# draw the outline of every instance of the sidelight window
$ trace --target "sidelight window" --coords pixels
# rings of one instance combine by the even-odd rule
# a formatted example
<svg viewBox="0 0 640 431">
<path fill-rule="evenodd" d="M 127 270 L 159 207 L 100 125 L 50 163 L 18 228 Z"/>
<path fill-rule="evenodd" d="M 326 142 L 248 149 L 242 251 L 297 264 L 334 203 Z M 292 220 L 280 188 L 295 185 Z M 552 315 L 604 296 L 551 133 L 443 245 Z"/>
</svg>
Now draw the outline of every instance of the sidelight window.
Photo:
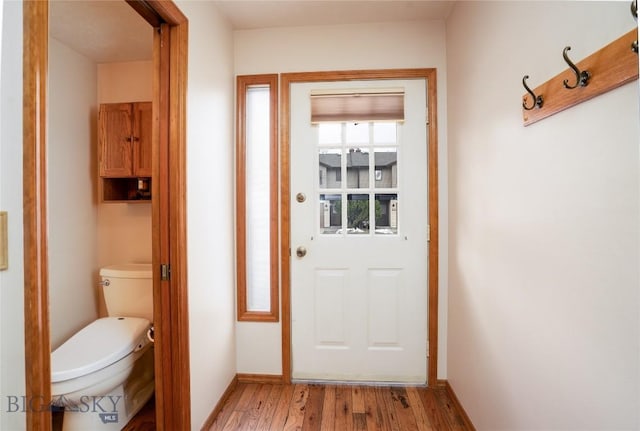
<svg viewBox="0 0 640 431">
<path fill-rule="evenodd" d="M 236 190 L 237 222 L 236 226 L 237 262 L 237 319 L 243 321 L 278 321 L 278 267 L 276 263 L 278 258 L 277 187 L 277 75 L 237 76 L 237 133 L 236 156 Z M 320 183 L 323 182 L 321 171 Z"/>
</svg>

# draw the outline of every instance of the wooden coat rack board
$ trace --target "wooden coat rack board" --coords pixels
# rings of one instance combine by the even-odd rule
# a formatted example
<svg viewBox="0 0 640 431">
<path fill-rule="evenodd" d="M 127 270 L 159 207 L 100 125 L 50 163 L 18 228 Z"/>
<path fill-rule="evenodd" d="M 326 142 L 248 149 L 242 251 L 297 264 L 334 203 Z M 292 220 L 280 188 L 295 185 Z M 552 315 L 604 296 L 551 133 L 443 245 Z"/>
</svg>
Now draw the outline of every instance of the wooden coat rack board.
<svg viewBox="0 0 640 431">
<path fill-rule="evenodd" d="M 577 82 L 576 72 L 571 68 L 567 69 L 533 90 L 536 97 L 533 97 L 528 93 L 523 96 L 523 117 L 524 127 L 604 93 L 637 79 L 639 74 L 638 63 L 638 54 L 632 50 L 632 44 L 638 40 L 637 29 L 634 29 L 576 64 L 577 68 L 581 71 L 588 71 L 590 76 L 586 86 L 577 85 L 574 89 L 566 88 L 563 83 L 567 81 L 571 85 Z M 535 98 L 540 99 L 542 96 L 542 102 L 541 106 L 536 105 Z M 529 110 L 525 109 L 525 106 L 534 108 Z"/>
</svg>

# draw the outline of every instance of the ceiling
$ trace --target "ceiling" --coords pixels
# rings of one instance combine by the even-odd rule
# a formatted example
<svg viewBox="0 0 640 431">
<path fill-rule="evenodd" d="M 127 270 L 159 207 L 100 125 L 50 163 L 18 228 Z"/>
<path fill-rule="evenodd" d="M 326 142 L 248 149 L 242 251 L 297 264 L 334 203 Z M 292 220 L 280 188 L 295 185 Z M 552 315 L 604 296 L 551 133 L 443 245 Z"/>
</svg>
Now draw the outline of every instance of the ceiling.
<svg viewBox="0 0 640 431">
<path fill-rule="evenodd" d="M 213 0 L 220 12 L 226 16 L 234 29 L 239 30 L 273 27 L 278 27 L 398 21 L 411 21 L 445 19 L 451 11 L 454 1 L 406 0 L 286 0 L 282 1 L 264 0 Z M 98 63 L 151 60 L 153 29 L 123 0 L 52 0 L 50 8 L 50 35 L 61 42 Z"/>
<path fill-rule="evenodd" d="M 214 2 L 222 13 L 226 15 L 235 29 L 251 29 L 269 27 L 303 26 L 310 25 L 345 24 L 394 21 L 413 21 L 437 19 L 443 19 L 447 17 L 453 5 L 453 1 L 401 0 L 337 0 L 320 1 L 316 0 L 291 0 L 277 1 L 223 0 Z"/>
<path fill-rule="evenodd" d="M 60 41 L 69 47 L 98 63 L 148 60 L 152 59 L 153 28 L 142 18 L 124 1 L 109 1 L 55 0 L 50 2 L 50 36 Z"/>
</svg>

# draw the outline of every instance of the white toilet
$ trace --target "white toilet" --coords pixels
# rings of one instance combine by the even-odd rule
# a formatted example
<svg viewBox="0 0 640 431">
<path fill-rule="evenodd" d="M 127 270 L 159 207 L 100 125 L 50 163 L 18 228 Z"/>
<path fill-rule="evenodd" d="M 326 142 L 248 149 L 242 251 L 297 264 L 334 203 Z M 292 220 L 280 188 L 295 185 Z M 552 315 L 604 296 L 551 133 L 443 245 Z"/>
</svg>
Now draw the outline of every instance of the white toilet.
<svg viewBox="0 0 640 431">
<path fill-rule="evenodd" d="M 148 333 L 153 319 L 152 273 L 150 264 L 126 264 L 101 268 L 100 273 L 108 316 L 94 321 L 75 334 L 51 354 L 52 405 L 64 407 L 63 431 L 82 430 L 97 430 L 104 431 L 121 430 L 149 399 L 154 390 L 153 349 Z"/>
</svg>

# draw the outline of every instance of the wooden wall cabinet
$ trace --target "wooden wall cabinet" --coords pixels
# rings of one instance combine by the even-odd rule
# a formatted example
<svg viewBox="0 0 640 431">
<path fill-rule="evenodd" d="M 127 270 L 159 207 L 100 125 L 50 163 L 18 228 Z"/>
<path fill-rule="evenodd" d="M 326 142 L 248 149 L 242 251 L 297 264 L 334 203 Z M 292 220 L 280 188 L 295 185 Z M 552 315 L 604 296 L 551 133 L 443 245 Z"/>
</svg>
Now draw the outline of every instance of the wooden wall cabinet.
<svg viewBox="0 0 640 431">
<path fill-rule="evenodd" d="M 132 103 L 123 103 L 101 104 L 98 119 L 99 148 L 98 153 L 99 158 L 98 165 L 101 187 L 101 197 L 103 201 L 134 201 L 149 200 L 151 187 L 152 107 L 152 102 L 136 102 Z"/>
</svg>

